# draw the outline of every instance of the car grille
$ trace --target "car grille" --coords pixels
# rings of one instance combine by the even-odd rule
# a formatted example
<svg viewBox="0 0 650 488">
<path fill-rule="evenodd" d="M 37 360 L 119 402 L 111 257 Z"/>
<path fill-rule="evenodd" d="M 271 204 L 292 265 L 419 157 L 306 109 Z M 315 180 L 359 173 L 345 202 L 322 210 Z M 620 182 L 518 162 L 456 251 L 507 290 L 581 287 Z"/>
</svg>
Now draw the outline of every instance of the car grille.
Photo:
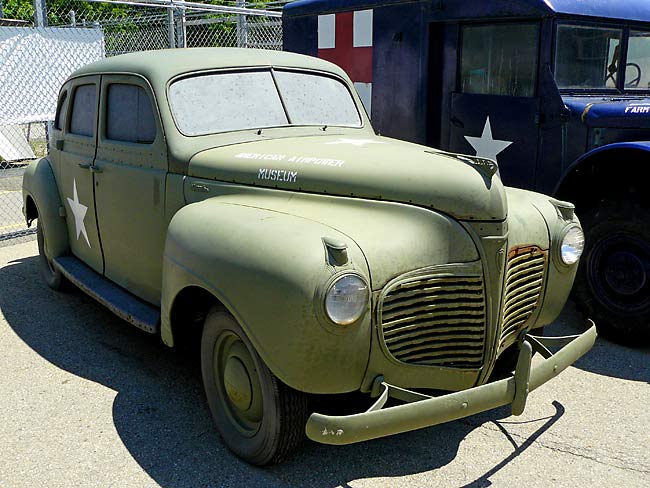
<svg viewBox="0 0 650 488">
<path fill-rule="evenodd" d="M 481 275 L 460 276 L 447 273 L 413 278 L 398 282 L 388 287 L 379 303 L 379 314 L 383 339 L 387 349 L 394 358 L 404 363 L 434 366 L 444 366 L 460 368 L 478 368 L 482 366 L 484 353 L 486 313 L 483 280 Z"/>
<path fill-rule="evenodd" d="M 523 329 L 537 307 L 539 303 L 546 262 L 546 253 L 538 247 L 532 246 L 513 250 L 509 254 L 506 270 L 504 298 L 502 312 L 502 325 L 499 352 L 515 342 L 519 333 Z"/>
</svg>

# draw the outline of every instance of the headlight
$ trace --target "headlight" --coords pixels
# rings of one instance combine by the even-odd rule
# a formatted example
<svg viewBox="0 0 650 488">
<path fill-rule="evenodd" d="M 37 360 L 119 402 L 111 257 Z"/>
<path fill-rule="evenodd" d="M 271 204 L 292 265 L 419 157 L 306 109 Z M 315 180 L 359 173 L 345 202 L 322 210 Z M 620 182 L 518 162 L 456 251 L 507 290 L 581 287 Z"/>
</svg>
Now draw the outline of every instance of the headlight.
<svg viewBox="0 0 650 488">
<path fill-rule="evenodd" d="M 579 259 L 582 254 L 584 247 L 584 235 L 582 230 L 577 225 L 569 228 L 564 235 L 561 242 L 560 253 L 561 259 L 564 264 L 569 265 L 575 264 Z"/>
<path fill-rule="evenodd" d="M 369 298 L 369 287 L 361 277 L 351 274 L 347 274 L 341 276 L 332 283 L 327 291 L 325 298 L 325 310 L 330 320 L 339 325 L 348 325 L 353 323 L 360 318 L 368 306 Z"/>
</svg>

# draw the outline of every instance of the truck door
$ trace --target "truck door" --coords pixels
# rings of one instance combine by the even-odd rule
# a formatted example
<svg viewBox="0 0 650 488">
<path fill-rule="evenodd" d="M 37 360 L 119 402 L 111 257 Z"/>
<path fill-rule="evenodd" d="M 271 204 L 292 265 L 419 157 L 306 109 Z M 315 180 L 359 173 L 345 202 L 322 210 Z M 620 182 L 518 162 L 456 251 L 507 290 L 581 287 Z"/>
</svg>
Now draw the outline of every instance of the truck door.
<svg viewBox="0 0 650 488">
<path fill-rule="evenodd" d="M 162 268 L 162 257 L 165 233 L 164 224 L 165 185 L 167 172 L 167 154 L 162 128 L 151 89 L 145 79 L 127 75 L 103 75 L 102 83 L 96 166 L 95 201 L 105 260 L 105 276 L 151 303 L 159 304 Z"/>
<path fill-rule="evenodd" d="M 100 81 L 99 75 L 74 79 L 69 86 L 70 103 L 67 104 L 68 115 L 65 119 L 62 137 L 59 130 L 59 138 L 55 142 L 56 147 L 53 153 L 55 164 L 59 163 L 59 178 L 57 182 L 62 203 L 65 209 L 70 246 L 73 254 L 99 273 L 103 273 L 103 261 L 101 245 L 95 214 L 94 193 L 94 174 L 93 169 L 96 147 L 98 98 Z"/>
<path fill-rule="evenodd" d="M 461 27 L 460 53 L 457 90 L 452 94 L 449 127 L 449 147 L 451 151 L 490 158 L 498 161 L 503 182 L 512 186 L 533 188 L 535 184 L 539 112 L 539 100 L 536 94 L 539 42 L 539 23 L 521 23 L 483 24 L 466 24 Z"/>
</svg>

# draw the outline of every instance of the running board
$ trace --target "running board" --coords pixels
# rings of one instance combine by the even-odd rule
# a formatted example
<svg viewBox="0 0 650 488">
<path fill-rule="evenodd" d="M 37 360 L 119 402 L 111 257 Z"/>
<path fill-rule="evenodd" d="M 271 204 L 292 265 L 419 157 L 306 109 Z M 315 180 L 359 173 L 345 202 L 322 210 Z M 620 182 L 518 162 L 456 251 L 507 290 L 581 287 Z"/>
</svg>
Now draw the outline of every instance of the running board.
<svg viewBox="0 0 650 488">
<path fill-rule="evenodd" d="M 149 333 L 158 333 L 160 329 L 160 310 L 151 305 L 144 302 L 96 272 L 73 256 L 62 256 L 53 259 L 54 266 L 69 280 L 87 294 L 105 306 L 111 311 L 124 320 Z"/>
</svg>

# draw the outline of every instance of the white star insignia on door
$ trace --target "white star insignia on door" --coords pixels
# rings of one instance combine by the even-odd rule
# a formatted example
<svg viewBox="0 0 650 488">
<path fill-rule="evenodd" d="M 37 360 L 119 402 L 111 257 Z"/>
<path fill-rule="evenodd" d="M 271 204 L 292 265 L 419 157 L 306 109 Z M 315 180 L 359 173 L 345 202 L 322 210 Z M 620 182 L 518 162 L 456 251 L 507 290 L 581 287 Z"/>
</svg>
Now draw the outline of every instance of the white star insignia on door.
<svg viewBox="0 0 650 488">
<path fill-rule="evenodd" d="M 497 160 L 497 155 L 513 143 L 511 141 L 497 140 L 493 139 L 489 116 L 488 115 L 481 137 L 464 136 L 466 139 L 476 151 L 476 156 L 491 159 L 495 161 Z"/>
<path fill-rule="evenodd" d="M 74 216 L 76 231 L 77 240 L 82 233 L 89 247 L 91 247 L 87 233 L 84 223 L 84 219 L 88 209 L 88 207 L 83 205 L 79 202 L 77 190 L 76 185 L 76 179 L 73 179 L 73 195 L 74 199 L 67 198 L 68 203 L 72 212 Z"/>
<path fill-rule="evenodd" d="M 347 144 L 356 146 L 361 147 L 365 146 L 367 144 L 382 144 L 384 142 L 367 139 L 356 139 L 340 138 L 336 141 L 329 142 L 325 143 L 329 145 L 342 144 Z"/>
</svg>

